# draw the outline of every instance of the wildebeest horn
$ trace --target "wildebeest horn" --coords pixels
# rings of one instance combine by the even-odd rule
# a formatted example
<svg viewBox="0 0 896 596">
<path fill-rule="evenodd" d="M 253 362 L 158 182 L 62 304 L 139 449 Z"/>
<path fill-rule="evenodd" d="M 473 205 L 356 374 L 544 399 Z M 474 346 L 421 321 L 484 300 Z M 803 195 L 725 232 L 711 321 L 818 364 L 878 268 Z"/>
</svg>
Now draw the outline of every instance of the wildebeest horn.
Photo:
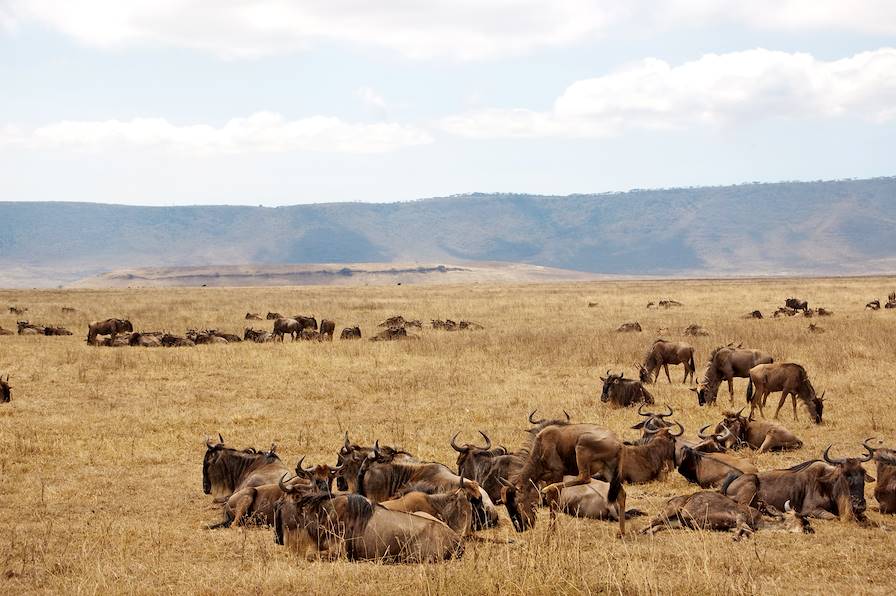
<svg viewBox="0 0 896 596">
<path fill-rule="evenodd" d="M 349 440 L 348 432 L 346 431 L 344 435 L 344 448 L 349 451 L 351 444 Z"/>
<path fill-rule="evenodd" d="M 640 416 L 647 417 L 652 417 L 654 414 L 652 412 L 644 413 L 642 411 L 643 407 L 648 404 L 642 403 L 639 407 L 637 411 L 637 412 Z"/>
<path fill-rule="evenodd" d="M 308 473 L 312 472 L 314 470 L 314 466 L 310 467 L 311 468 L 306 468 L 303 466 L 303 462 L 305 458 L 304 454 L 301 459 L 297 462 L 296 469 L 297 473 L 300 469 L 303 472 Z"/>
<path fill-rule="evenodd" d="M 875 437 L 868 437 L 863 443 L 863 445 L 869 452 L 874 453 L 878 448 L 873 448 L 868 445 L 868 442 L 872 440 Z"/>
<path fill-rule="evenodd" d="M 819 400 L 823 401 L 824 399 L 825 393 L 826 395 L 826 390 L 824 390 L 819 398 Z"/>
<path fill-rule="evenodd" d="M 710 437 L 703 432 L 712 424 L 707 424 L 698 431 L 698 437 L 702 439 L 706 439 Z"/>
<path fill-rule="evenodd" d="M 285 485 L 283 480 L 288 476 L 288 472 L 283 474 L 283 475 L 278 482 L 278 485 L 281 491 L 285 493 L 290 494 L 295 490 L 294 487 Z"/>
<path fill-rule="evenodd" d="M 823 460 L 830 464 L 835 464 L 833 465 L 844 463 L 844 460 L 840 459 L 830 459 L 829 452 L 832 447 L 832 443 L 824 450 L 823 455 Z"/>
<path fill-rule="evenodd" d="M 220 432 L 219 435 L 219 441 L 222 445 L 224 442 L 224 440 Z"/>
<path fill-rule="evenodd" d="M 789 499 L 785 501 L 784 506 L 784 511 L 788 513 L 792 512 L 791 502 Z"/>
<path fill-rule="evenodd" d="M 606 376 L 609 378 L 611 375 L 610 369 L 609 368 L 606 372 Z"/>
<path fill-rule="evenodd" d="M 376 459 L 380 459 L 381 455 L 380 449 L 379 447 L 378 438 L 375 442 L 373 449 L 373 452 L 376 458 Z"/>
<path fill-rule="evenodd" d="M 624 372 L 622 372 L 619 376 L 620 380 L 624 379 Z"/>
<path fill-rule="evenodd" d="M 509 453 L 508 449 L 503 445 L 499 445 L 498 447 L 503 453 L 505 455 Z"/>
<path fill-rule="evenodd" d="M 490 439 L 483 431 L 479 430 L 479 434 L 484 438 L 486 442 L 486 446 L 481 448 L 481 449 L 486 450 L 490 450 L 492 446 L 492 443 Z"/>
<path fill-rule="evenodd" d="M 344 461 L 342 465 L 332 466 L 328 466 L 330 473 L 333 473 L 341 471 L 344 467 L 345 466 L 345 462 Z"/>
<path fill-rule="evenodd" d="M 470 450 L 468 446 L 461 447 L 456 444 L 456 438 L 460 432 L 457 432 L 452 438 L 450 443 L 452 448 L 456 451 L 460 453 L 466 453 Z"/>
<path fill-rule="evenodd" d="M 863 443 L 863 445 L 868 452 L 867 455 L 863 456 L 859 461 L 862 462 L 866 462 L 870 460 L 874 455 L 874 450 L 868 447 L 868 446 Z"/>
<path fill-rule="evenodd" d="M 676 421 L 673 425 L 677 425 L 680 429 L 678 433 L 672 433 L 671 429 L 669 432 L 670 436 L 677 437 L 683 435 L 685 429 L 684 429 L 683 425 Z"/>
<path fill-rule="evenodd" d="M 739 417 L 743 414 L 742 413 L 746 406 L 743 406 L 736 414 L 736 416 Z"/>
<path fill-rule="evenodd" d="M 566 418 L 567 422 L 570 422 L 571 418 L 570 414 L 565 410 L 563 410 L 563 412 Z"/>
<path fill-rule="evenodd" d="M 673 415 L 674 412 L 672 408 L 668 404 L 664 404 L 668 410 L 668 413 L 661 414 L 657 413 L 653 415 L 656 416 L 660 418 L 664 418 Z"/>
<path fill-rule="evenodd" d="M 272 443 L 271 447 L 269 450 L 268 455 L 271 456 L 275 454 L 276 447 L 276 443 Z"/>
<path fill-rule="evenodd" d="M 528 420 L 531 424 L 536 425 L 541 423 L 545 421 L 545 419 L 541 419 L 537 420 L 533 419 L 534 414 L 537 412 L 537 409 L 532 411 L 529 415 Z"/>
</svg>

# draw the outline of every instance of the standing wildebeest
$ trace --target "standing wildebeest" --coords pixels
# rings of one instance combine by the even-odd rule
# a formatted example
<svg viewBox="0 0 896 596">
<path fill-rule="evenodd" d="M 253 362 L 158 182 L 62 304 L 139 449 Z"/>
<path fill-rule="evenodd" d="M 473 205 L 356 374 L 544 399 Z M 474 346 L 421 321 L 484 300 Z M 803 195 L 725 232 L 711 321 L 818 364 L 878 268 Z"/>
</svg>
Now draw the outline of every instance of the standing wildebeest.
<svg viewBox="0 0 896 596">
<path fill-rule="evenodd" d="M 543 493 L 550 506 L 552 522 L 558 509 L 561 490 L 571 486 L 588 485 L 597 474 L 610 483 L 606 502 L 615 504 L 617 511 L 625 511 L 626 494 L 622 485 L 624 448 L 622 441 L 612 431 L 590 424 L 549 425 L 537 434 L 528 457 L 517 474 L 508 480 L 503 492 L 503 501 L 516 531 L 521 532 L 529 529 L 535 525 L 537 507 Z M 625 535 L 625 515 L 619 515 L 620 534 Z M 573 480 L 565 481 L 564 476 L 578 474 Z M 548 485 L 539 491 L 539 487 L 544 484 Z"/>
<path fill-rule="evenodd" d="M 785 306 L 791 309 L 796 310 L 801 310 L 808 313 L 808 301 L 790 297 L 785 300 Z"/>
<path fill-rule="evenodd" d="M 778 419 L 779 413 L 785 402 L 788 395 L 792 398 L 794 420 L 797 420 L 797 396 L 805 404 L 813 421 L 817 424 L 821 423 L 824 404 L 824 393 L 818 398 L 804 368 L 800 365 L 792 363 L 771 363 L 769 364 L 760 364 L 752 368 L 749 373 L 750 377 L 746 393 L 746 398 L 751 407 L 749 419 L 753 418 L 754 411 L 758 404 L 761 417 L 765 418 L 763 408 L 769 393 L 781 391 L 782 395 L 773 418 Z"/>
<path fill-rule="evenodd" d="M 335 322 L 331 320 L 326 319 L 322 319 L 320 325 L 320 335 L 322 338 L 325 337 L 332 342 L 335 329 Z"/>
<path fill-rule="evenodd" d="M 291 317 L 299 322 L 302 330 L 307 329 L 314 330 L 318 330 L 318 323 L 314 315 L 310 316 L 298 315 Z"/>
<path fill-rule="evenodd" d="M 362 339 L 361 330 L 359 326 L 356 325 L 352 327 L 347 327 L 342 330 L 340 337 L 341 340 Z"/>
<path fill-rule="evenodd" d="M 684 376 L 683 383 L 687 382 L 688 376 L 694 381 L 695 366 L 694 359 L 694 349 L 691 345 L 681 342 L 672 342 L 661 339 L 656 339 L 645 357 L 643 364 L 639 366 L 640 370 L 640 381 L 645 382 L 651 382 L 651 374 L 655 372 L 654 382 L 658 381 L 661 367 L 665 372 L 667 379 L 671 384 L 668 366 L 681 364 L 684 368 Z"/>
<path fill-rule="evenodd" d="M 711 404 L 716 402 L 719 387 L 723 381 L 727 381 L 728 385 L 731 403 L 734 403 L 733 377 L 748 378 L 750 369 L 759 364 L 772 363 L 774 360 L 771 355 L 761 351 L 731 346 L 718 347 L 711 353 L 701 381 L 696 389 L 690 389 L 697 393 L 699 405 Z"/>
<path fill-rule="evenodd" d="M 7 403 L 11 401 L 11 387 L 9 383 L 9 375 L 7 372 L 6 380 L 0 379 L 0 403 Z"/>
<path fill-rule="evenodd" d="M 273 324 L 273 335 L 278 338 L 282 342 L 285 334 L 290 334 L 294 342 L 303 328 L 298 321 L 292 318 L 277 318 Z"/>
<path fill-rule="evenodd" d="M 599 377 L 603 384 L 600 401 L 605 403 L 609 402 L 614 407 L 626 407 L 631 406 L 637 403 L 654 404 L 655 401 L 652 395 L 646 390 L 641 381 L 630 379 L 624 379 L 624 372 L 618 375 L 612 374 L 607 370 L 607 377 Z"/>
<path fill-rule="evenodd" d="M 451 440 L 451 447 L 458 453 L 457 462 L 458 475 L 477 481 L 495 504 L 501 504 L 502 485 L 499 478 L 508 478 L 515 474 L 522 465 L 523 459 L 519 454 L 509 454 L 505 448 L 501 447 L 492 450 L 492 444 L 488 436 L 480 430 L 479 432 L 486 441 L 486 446 L 481 447 L 467 443 L 461 446 L 456 443 L 457 433 Z"/>
<path fill-rule="evenodd" d="M 896 292 L 891 292 L 888 296 L 888 300 L 886 304 L 885 303 L 884 308 L 889 309 L 896 308 Z"/>
<path fill-rule="evenodd" d="M 114 342 L 116 336 L 120 333 L 128 333 L 133 332 L 133 327 L 130 321 L 125 319 L 117 319 L 111 318 L 103 321 L 94 322 L 89 325 L 89 329 L 87 339 L 87 344 L 94 344 L 97 335 L 111 335 L 110 339 Z"/>
<path fill-rule="evenodd" d="M 206 442 L 207 449 L 203 463 L 203 490 L 205 494 L 213 494 L 215 502 L 223 502 L 235 492 L 243 488 L 277 483 L 288 470 L 276 454 L 274 446 L 267 452 L 261 452 L 251 448 L 242 450 L 226 447 L 219 433 L 219 443 L 215 444 L 209 438 Z"/>
<path fill-rule="evenodd" d="M 309 557 L 338 558 L 344 553 L 349 560 L 369 560 L 392 563 L 423 563 L 436 562 L 460 557 L 463 552 L 462 537 L 442 522 L 426 514 L 391 511 L 357 494 L 333 496 L 325 493 L 300 496 L 293 494 L 287 495 L 278 503 L 275 513 L 275 542 L 303 554 L 310 550 Z"/>
<path fill-rule="evenodd" d="M 832 446 L 828 446 L 823 453 L 824 462 L 817 460 L 810 460 L 787 469 L 762 472 L 756 475 L 746 475 L 726 480 L 721 489 L 722 493 L 731 497 L 740 503 L 749 505 L 757 501 L 780 510 L 788 500 L 798 514 L 825 519 L 833 519 L 839 516 L 842 521 L 856 520 L 863 521 L 866 504 L 864 493 L 865 482 L 874 482 L 861 465 L 870 460 L 873 454 L 869 449 L 866 456 L 859 458 L 830 459 L 829 452 Z"/>
<path fill-rule="evenodd" d="M 873 448 L 868 445 L 869 437 L 863 444 L 873 455 L 876 465 L 877 482 L 874 493 L 875 498 L 879 504 L 880 512 L 884 514 L 896 514 L 896 450 L 885 448 Z"/>
<path fill-rule="evenodd" d="M 728 411 L 724 413 L 724 418 L 716 427 L 714 433 L 719 434 L 725 433 L 722 442 L 729 448 L 735 448 L 741 445 L 746 445 L 755 450 L 760 454 L 772 450 L 788 450 L 801 448 L 803 443 L 796 435 L 780 424 L 768 421 L 754 421 L 742 416 L 743 408 L 737 412 Z"/>
</svg>

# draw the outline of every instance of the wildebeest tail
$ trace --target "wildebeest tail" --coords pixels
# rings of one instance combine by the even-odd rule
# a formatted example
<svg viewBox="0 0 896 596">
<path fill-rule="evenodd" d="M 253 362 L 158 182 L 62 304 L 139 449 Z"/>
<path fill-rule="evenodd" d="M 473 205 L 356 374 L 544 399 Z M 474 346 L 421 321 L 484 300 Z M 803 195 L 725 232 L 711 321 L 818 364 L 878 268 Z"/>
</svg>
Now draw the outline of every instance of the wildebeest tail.
<svg viewBox="0 0 896 596">
<path fill-rule="evenodd" d="M 696 367 L 695 363 L 694 354 L 692 350 L 689 359 L 689 365 L 692 372 L 696 372 Z"/>
<path fill-rule="evenodd" d="M 614 503 L 618 498 L 619 493 L 622 488 L 623 469 L 623 461 L 621 453 L 620 458 L 616 468 L 614 476 L 611 478 L 607 496 L 607 503 Z"/>
<path fill-rule="evenodd" d="M 746 392 L 746 401 L 748 404 L 752 402 L 753 392 L 754 394 L 752 381 L 751 377 L 748 382 L 748 384 Z"/>
</svg>

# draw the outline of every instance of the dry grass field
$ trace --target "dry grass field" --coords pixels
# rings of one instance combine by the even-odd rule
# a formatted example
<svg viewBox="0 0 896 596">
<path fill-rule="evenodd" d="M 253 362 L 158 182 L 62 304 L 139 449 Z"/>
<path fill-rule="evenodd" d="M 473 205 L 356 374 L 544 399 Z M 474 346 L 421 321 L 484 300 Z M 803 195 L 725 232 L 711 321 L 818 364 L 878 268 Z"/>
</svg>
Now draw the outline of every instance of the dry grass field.
<svg viewBox="0 0 896 596">
<path fill-rule="evenodd" d="M 896 518 L 880 516 L 868 485 L 870 527 L 815 520 L 816 535 L 758 532 L 753 539 L 735 544 L 727 534 L 680 531 L 640 537 L 646 518 L 635 519 L 625 540 L 616 539 L 616 524 L 561 517 L 555 532 L 548 533 L 545 513 L 535 530 L 517 535 L 506 521 L 484 535 L 515 539 L 512 544 L 470 543 L 462 560 L 428 567 L 339 562 L 305 562 L 274 544 L 270 529 L 203 530 L 202 525 L 221 515 L 200 487 L 204 437 L 219 432 L 233 446 L 267 448 L 274 442 L 290 467 L 303 454 L 308 462 L 333 462 L 344 430 L 357 442 L 380 440 L 454 467 L 449 439 L 458 429 L 470 441 L 479 428 L 510 448 L 520 445 L 530 409 L 552 416 L 566 409 L 575 420 L 596 422 L 634 438 L 635 410 L 610 410 L 599 402 L 599 374 L 624 368 L 628 377 L 659 330 L 674 340 L 690 322 L 705 325 L 711 336 L 686 339 L 697 347 L 698 375 L 711 348 L 732 340 L 805 365 L 817 389 L 828 391 L 823 426 L 811 425 L 803 409 L 795 423 L 787 406 L 781 419 L 806 442 L 802 451 L 752 456 L 761 469 L 783 467 L 816 457 L 832 442 L 834 455 L 861 454 L 861 439 L 875 434 L 895 444 L 896 311 L 864 312 L 863 304 L 896 288 L 896 279 L 604 282 L 550 285 L 225 288 L 39 291 L 0 291 L 0 325 L 15 329 L 15 316 L 5 314 L 5 305 L 27 305 L 32 322 L 66 325 L 76 333 L 70 337 L 0 336 L 0 372 L 11 375 L 13 402 L 0 408 L 0 593 L 227 593 L 382 594 L 386 593 L 517 594 L 544 593 L 893 593 L 896 583 Z M 98 348 L 84 344 L 87 322 L 111 316 L 128 316 L 138 329 L 184 332 L 187 327 L 213 327 L 242 334 L 245 311 L 305 312 L 337 320 L 337 329 L 357 321 L 368 337 L 377 322 L 397 312 L 409 318 L 465 318 L 485 324 L 485 331 L 450 333 L 424 329 L 420 341 L 249 344 L 174 349 Z M 700 409 L 676 368 L 671 386 L 663 379 L 653 390 L 659 402 L 672 404 L 689 434 L 720 417 L 721 407 Z M 834 317 L 810 319 L 827 330 L 822 334 L 809 334 L 805 318 L 746 320 L 740 316 L 756 308 L 768 315 L 791 294 L 833 310 Z M 630 505 L 656 514 L 667 498 L 696 490 L 675 472 L 664 482 L 627 487 Z M 685 304 L 676 310 L 645 310 L 646 302 L 671 297 Z M 641 322 L 644 333 L 616 334 L 615 327 L 631 319 Z M 736 380 L 737 403 L 742 405 L 746 382 Z M 77 307 L 78 314 L 62 316 L 61 306 Z M 722 388 L 719 405 L 727 406 L 727 389 Z"/>
</svg>

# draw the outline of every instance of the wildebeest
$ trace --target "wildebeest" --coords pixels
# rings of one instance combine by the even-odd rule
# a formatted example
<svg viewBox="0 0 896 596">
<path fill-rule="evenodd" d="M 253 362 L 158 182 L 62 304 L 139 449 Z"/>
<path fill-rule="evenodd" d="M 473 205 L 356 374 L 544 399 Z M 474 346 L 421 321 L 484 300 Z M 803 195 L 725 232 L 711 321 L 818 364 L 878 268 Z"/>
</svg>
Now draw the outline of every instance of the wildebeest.
<svg viewBox="0 0 896 596">
<path fill-rule="evenodd" d="M 259 525 L 272 526 L 274 522 L 274 513 L 277 502 L 282 498 L 285 493 L 298 491 L 307 492 L 317 492 L 316 487 L 302 478 L 295 477 L 284 484 L 282 476 L 278 483 L 244 488 L 238 490 L 228 497 L 223 505 L 223 520 L 206 526 L 207 529 L 228 528 L 235 522 L 239 525 Z"/>
<path fill-rule="evenodd" d="M 245 328 L 244 333 L 244 340 L 259 343 L 264 343 L 272 341 L 276 338 L 272 333 L 261 330 L 257 330 L 252 328 Z"/>
<path fill-rule="evenodd" d="M 322 319 L 320 323 L 320 335 L 322 338 L 325 337 L 332 342 L 335 329 L 335 322 L 331 320 L 327 319 Z"/>
<path fill-rule="evenodd" d="M 425 513 L 441 521 L 463 537 L 471 534 L 473 517 L 473 508 L 461 479 L 461 484 L 456 490 L 443 493 L 430 494 L 417 491 L 412 491 L 397 498 L 381 502 L 381 506 L 392 511 L 400 511 L 408 513 Z"/>
<path fill-rule="evenodd" d="M 0 377 L 0 403 L 7 403 L 11 401 L 11 386 L 9 383 L 9 374 L 8 372 L 5 381 Z"/>
<path fill-rule="evenodd" d="M 282 318 L 286 318 L 284 316 L 279 313 L 269 311 L 266 316 L 267 321 L 268 320 L 274 320 Z"/>
<path fill-rule="evenodd" d="M 295 469 L 296 478 L 306 481 L 313 486 L 316 492 L 331 492 L 333 481 L 341 471 L 345 464 L 333 466 L 325 464 L 320 464 L 306 468 L 303 466 L 304 456 L 297 463 Z"/>
<path fill-rule="evenodd" d="M 352 327 L 347 327 L 342 330 L 340 337 L 341 340 L 362 339 L 361 330 L 359 326 L 356 325 Z"/>
<path fill-rule="evenodd" d="M 459 330 L 481 330 L 485 328 L 484 326 L 478 323 L 466 320 L 461 320 L 458 325 Z"/>
<path fill-rule="evenodd" d="M 289 334 L 292 338 L 295 341 L 303 328 L 298 321 L 292 318 L 279 318 L 274 321 L 272 334 L 282 342 L 285 334 Z"/>
<path fill-rule="evenodd" d="M 636 322 L 626 322 L 620 325 L 616 330 L 618 332 L 641 332 L 642 329 L 639 323 L 635 321 Z"/>
<path fill-rule="evenodd" d="M 128 342 L 130 346 L 147 347 L 161 347 L 160 337 L 150 334 L 146 334 L 138 332 L 132 333 Z"/>
<path fill-rule="evenodd" d="M 97 335 L 109 335 L 113 342 L 119 333 L 129 333 L 133 332 L 133 327 L 130 321 L 125 319 L 119 319 L 111 318 L 103 321 L 98 321 L 90 324 L 88 332 L 87 341 L 88 344 L 94 344 Z"/>
<path fill-rule="evenodd" d="M 31 323 L 28 321 L 17 321 L 17 331 L 19 335 L 45 335 L 45 328 Z"/>
<path fill-rule="evenodd" d="M 697 393 L 699 406 L 716 403 L 718 389 L 723 381 L 727 381 L 728 385 L 731 404 L 734 400 L 733 377 L 749 378 L 749 372 L 755 365 L 775 362 L 772 356 L 762 351 L 730 346 L 724 346 L 714 349 L 709 357 L 703 376 L 696 389 L 690 389 Z"/>
<path fill-rule="evenodd" d="M 392 315 L 377 325 L 380 327 L 413 327 L 418 329 L 422 329 L 422 322 L 419 320 L 407 320 L 401 315 Z"/>
<path fill-rule="evenodd" d="M 863 520 L 866 507 L 864 492 L 865 483 L 874 481 L 863 468 L 862 463 L 869 461 L 873 454 L 869 449 L 865 457 L 832 459 L 829 455 L 830 444 L 823 453 L 823 461 L 811 460 L 783 470 L 774 470 L 731 478 L 722 485 L 721 492 L 742 504 L 764 503 L 780 510 L 784 508 L 784 503 L 788 501 L 798 514 L 824 519 L 833 519 L 839 516 L 842 521 Z"/>
<path fill-rule="evenodd" d="M 884 308 L 889 309 L 896 308 L 896 292 L 891 292 L 888 296 L 888 300 L 884 307 Z"/>
<path fill-rule="evenodd" d="M 825 329 L 824 328 L 813 323 L 810 323 L 808 327 L 808 331 L 811 333 L 824 333 Z"/>
<path fill-rule="evenodd" d="M 640 372 L 640 381 L 645 382 L 651 382 L 651 375 L 655 372 L 654 382 L 658 381 L 661 367 L 665 372 L 667 379 L 671 384 L 668 366 L 681 364 L 684 368 L 684 378 L 682 382 L 686 383 L 689 375 L 694 382 L 695 365 L 694 360 L 694 348 L 687 343 L 667 341 L 663 339 L 656 339 L 645 356 L 644 363 L 639 366 Z"/>
<path fill-rule="evenodd" d="M 193 329 L 189 329 L 186 333 L 186 337 L 192 341 L 197 345 L 208 344 L 226 344 L 227 340 L 214 334 L 213 332 L 209 330 L 197 331 Z"/>
<path fill-rule="evenodd" d="M 295 315 L 291 318 L 297 320 L 302 330 L 307 329 L 314 330 L 318 330 L 318 323 L 314 315 L 310 316 L 299 315 Z"/>
<path fill-rule="evenodd" d="M 789 450 L 802 448 L 803 443 L 797 436 L 782 425 L 774 422 L 749 420 L 741 414 L 744 408 L 737 412 L 725 411 L 723 420 L 716 426 L 714 433 L 719 434 L 725 433 L 724 443 L 729 448 L 736 448 L 742 445 L 746 445 L 760 453 L 772 450 Z"/>
<path fill-rule="evenodd" d="M 865 305 L 865 309 L 878 310 L 882 307 L 881 306 L 880 300 L 876 299 L 869 302 Z"/>
<path fill-rule="evenodd" d="M 684 305 L 680 302 L 675 300 L 669 299 L 662 299 L 658 302 L 658 306 L 664 308 L 679 307 Z"/>
<path fill-rule="evenodd" d="M 819 307 L 816 311 L 816 313 L 820 316 L 831 316 L 833 315 L 833 311 L 826 309 L 822 307 Z"/>
<path fill-rule="evenodd" d="M 1 326 L 0 327 L 0 335 L 12 335 L 16 334 L 12 330 L 6 329 Z"/>
<path fill-rule="evenodd" d="M 165 333 L 160 339 L 161 345 L 165 347 L 191 347 L 195 346 L 195 342 L 187 338 Z"/>
<path fill-rule="evenodd" d="M 678 434 L 672 432 L 672 427 L 665 427 L 654 430 L 644 428 L 644 432 L 650 439 L 635 445 L 623 444 L 623 459 L 625 463 L 622 472 L 622 482 L 627 483 L 642 483 L 654 481 L 663 478 L 668 470 L 674 467 L 676 448 L 676 439 L 682 435 L 684 430 L 680 423 L 674 421 L 673 426 L 679 426 Z"/>
<path fill-rule="evenodd" d="M 787 307 L 782 306 L 777 308 L 773 315 L 776 318 L 780 316 L 792 316 L 796 315 L 798 311 L 794 309 Z"/>
<path fill-rule="evenodd" d="M 342 468 L 336 477 L 337 489 L 344 492 L 358 492 L 357 484 L 358 474 L 362 465 L 373 451 L 373 446 L 363 446 L 350 442 L 347 430 L 344 436 L 344 441 L 337 454 L 337 465 Z M 386 445 L 380 445 L 376 443 L 379 453 L 378 460 L 383 461 L 418 461 L 409 452 Z"/>
<path fill-rule="evenodd" d="M 797 420 L 797 396 L 804 403 L 813 421 L 817 424 L 821 423 L 824 404 L 824 393 L 818 398 L 805 370 L 801 365 L 793 363 L 770 363 L 758 365 L 749 370 L 750 379 L 746 393 L 746 398 L 751 407 L 749 419 L 753 418 L 754 411 L 758 404 L 761 417 L 765 417 L 763 409 L 769 393 L 781 391 L 781 397 L 774 418 L 778 419 L 779 413 L 785 402 L 788 395 L 792 397 L 793 413 L 794 419 Z"/>
<path fill-rule="evenodd" d="M 449 319 L 444 320 L 438 319 L 432 319 L 431 324 L 432 328 L 447 331 L 454 331 L 458 329 L 458 324 L 456 321 Z M 405 326 L 408 326 L 406 321 Z"/>
<path fill-rule="evenodd" d="M 523 459 L 519 454 L 509 454 L 503 446 L 493 449 L 491 441 L 485 433 L 478 431 L 487 443 L 482 447 L 467 443 L 459 446 L 456 442 L 457 434 L 450 440 L 451 447 L 458 453 L 457 462 L 458 475 L 471 479 L 479 483 L 495 504 L 501 504 L 502 485 L 499 478 L 508 478 L 517 472 L 522 465 Z"/>
<path fill-rule="evenodd" d="M 884 514 L 896 514 L 896 450 L 885 448 L 873 448 L 868 445 L 869 437 L 863 444 L 873 455 L 876 465 L 877 480 L 874 495 L 879 504 L 880 512 Z"/>
<path fill-rule="evenodd" d="M 24 307 L 9 306 L 8 308 L 9 314 L 20 316 L 25 314 L 28 310 L 28 308 Z"/>
<path fill-rule="evenodd" d="M 242 338 L 235 334 L 221 332 L 216 329 L 212 329 L 207 332 L 212 335 L 223 339 L 229 343 L 237 343 L 242 341 Z"/>
<path fill-rule="evenodd" d="M 558 509 L 570 516 L 590 519 L 618 521 L 619 517 L 615 504 L 608 503 L 607 498 L 610 484 L 606 482 L 592 479 L 588 484 L 567 487 L 561 490 L 558 505 Z M 630 509 L 625 512 L 626 519 L 645 514 L 637 509 Z M 564 482 L 574 480 L 576 476 L 564 476 Z"/>
<path fill-rule="evenodd" d="M 632 429 L 642 431 L 642 436 L 636 444 L 648 443 L 654 435 L 649 431 L 655 431 L 660 429 L 674 426 L 674 423 L 664 420 L 673 415 L 674 411 L 668 404 L 664 404 L 668 411 L 666 413 L 652 412 L 642 412 L 645 403 L 638 407 L 638 415 L 646 418 L 632 426 Z"/>
<path fill-rule="evenodd" d="M 612 374 L 608 369 L 606 377 L 599 377 L 603 383 L 601 395 L 601 402 L 608 403 L 614 407 L 626 407 L 631 406 L 637 403 L 654 404 L 655 400 L 650 393 L 643 385 L 641 381 L 633 379 L 624 379 L 624 372 L 618 375 Z"/>
<path fill-rule="evenodd" d="M 697 337 L 702 336 L 707 336 L 711 334 L 707 331 L 703 326 L 693 323 L 684 329 L 683 334 L 687 336 L 693 336 Z"/>
<path fill-rule="evenodd" d="M 417 338 L 414 336 L 409 336 L 405 327 L 390 327 L 381 331 L 374 336 L 370 338 L 370 341 L 390 341 L 413 338 Z"/>
<path fill-rule="evenodd" d="M 596 474 L 609 483 L 607 502 L 615 505 L 617 511 L 624 511 L 626 494 L 622 485 L 624 448 L 622 441 L 611 431 L 592 424 L 548 425 L 537 434 L 527 458 L 519 472 L 507 481 L 503 490 L 503 501 L 516 531 L 521 532 L 533 527 L 536 521 L 536 509 L 543 493 L 550 507 L 552 520 L 559 506 L 559 498 L 561 490 L 571 486 L 588 485 Z M 625 515 L 618 516 L 620 533 L 625 533 Z M 564 476 L 577 474 L 573 480 L 565 481 Z M 539 487 L 544 484 L 548 485 L 539 491 Z"/>
<path fill-rule="evenodd" d="M 756 474 L 758 470 L 755 465 L 743 458 L 723 453 L 705 453 L 695 447 L 683 446 L 677 468 L 678 472 L 690 482 L 697 484 L 702 488 L 717 487 L 733 472 L 738 472 L 742 474 Z"/>
<path fill-rule="evenodd" d="M 808 311 L 808 302 L 806 301 L 791 297 L 785 300 L 785 306 L 791 309 L 796 310 Z"/>
<path fill-rule="evenodd" d="M 274 446 L 266 452 L 249 449 L 239 450 L 225 446 L 223 439 L 219 433 L 219 442 L 214 444 L 210 438 L 206 442 L 207 449 L 203 463 L 203 492 L 214 496 L 215 502 L 223 502 L 235 492 L 247 487 L 255 487 L 267 484 L 276 484 L 288 470 L 276 454 Z"/>
<path fill-rule="evenodd" d="M 77 309 L 76 309 L 72 307 L 63 306 L 62 308 L 61 306 L 61 312 L 64 314 L 73 314 L 77 312 Z"/>
<path fill-rule="evenodd" d="M 764 318 L 762 312 L 758 310 L 754 310 L 749 313 L 743 316 L 745 317 L 742 318 L 751 319 L 762 319 Z"/>
<path fill-rule="evenodd" d="M 262 320 L 262 318 L 260 314 L 259 313 L 255 313 L 247 312 L 245 316 L 245 320 Z"/>
<path fill-rule="evenodd" d="M 317 330 L 307 329 L 303 329 L 299 332 L 298 339 L 305 341 L 322 341 L 323 337 Z"/>
<path fill-rule="evenodd" d="M 73 335 L 73 333 L 63 327 L 57 326 L 48 326 L 44 328 L 44 335 L 49 336 L 66 336 Z"/>
<path fill-rule="evenodd" d="M 275 513 L 275 541 L 303 554 L 310 552 L 309 557 L 338 558 L 344 553 L 349 560 L 371 560 L 392 563 L 419 563 L 436 562 L 459 557 L 463 554 L 462 537 L 442 522 L 424 513 L 407 513 L 390 510 L 372 503 L 361 495 L 354 494 L 346 495 L 313 494 L 301 496 L 288 495 L 278 503 Z"/>
</svg>

